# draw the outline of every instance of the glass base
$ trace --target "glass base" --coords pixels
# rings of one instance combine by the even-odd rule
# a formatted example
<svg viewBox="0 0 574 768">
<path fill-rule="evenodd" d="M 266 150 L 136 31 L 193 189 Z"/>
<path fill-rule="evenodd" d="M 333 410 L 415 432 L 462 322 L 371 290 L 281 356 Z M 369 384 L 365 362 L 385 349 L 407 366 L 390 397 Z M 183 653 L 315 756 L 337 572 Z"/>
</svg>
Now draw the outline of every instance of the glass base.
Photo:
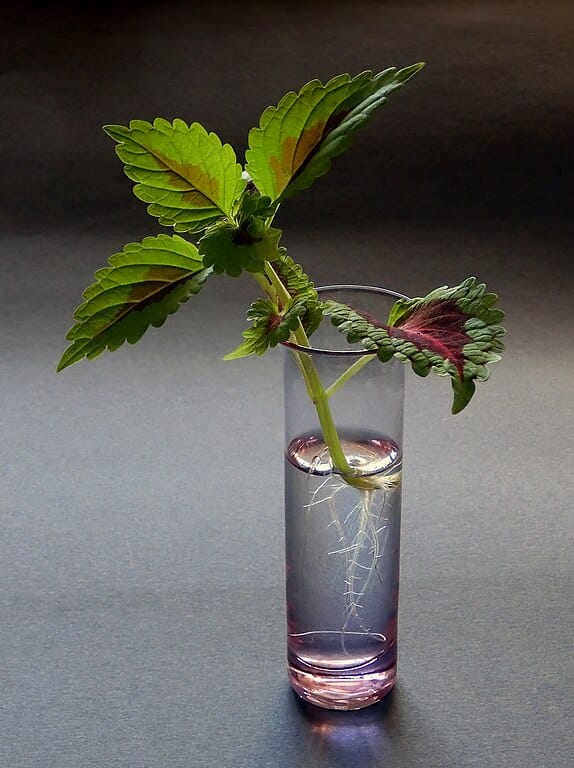
<svg viewBox="0 0 574 768">
<path fill-rule="evenodd" d="M 339 674 L 335 675 L 326 673 L 324 669 L 317 669 L 313 671 L 304 671 L 289 663 L 288 668 L 289 681 L 293 689 L 302 699 L 322 708 L 334 710 L 355 710 L 365 708 L 382 700 L 391 690 L 395 684 L 396 672 L 396 664 L 383 671 L 372 672 L 364 674 L 354 674 L 350 671 L 344 675 Z"/>
</svg>

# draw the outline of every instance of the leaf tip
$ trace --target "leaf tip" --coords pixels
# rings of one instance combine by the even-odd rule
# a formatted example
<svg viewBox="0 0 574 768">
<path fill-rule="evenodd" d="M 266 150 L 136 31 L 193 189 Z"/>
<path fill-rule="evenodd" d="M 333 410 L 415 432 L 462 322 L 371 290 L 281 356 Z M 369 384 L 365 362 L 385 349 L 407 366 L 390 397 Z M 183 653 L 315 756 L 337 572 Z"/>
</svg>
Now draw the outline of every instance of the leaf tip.
<svg viewBox="0 0 574 768">
<path fill-rule="evenodd" d="M 397 73 L 397 77 L 400 83 L 404 84 L 426 66 L 426 62 L 421 61 L 406 67 L 402 69 Z"/>
<path fill-rule="evenodd" d="M 102 126 L 103 131 L 111 138 L 118 143 L 123 141 L 125 134 L 129 132 L 129 129 L 121 125 L 107 124 Z"/>
<path fill-rule="evenodd" d="M 71 365 L 72 363 L 73 362 L 68 359 L 67 358 L 67 353 L 65 352 L 62 356 L 58 363 L 56 367 L 56 373 L 58 373 L 62 371 Z"/>
<path fill-rule="evenodd" d="M 246 357 L 250 356 L 254 353 L 243 348 L 243 344 L 239 346 L 239 347 L 223 356 L 223 361 L 228 361 L 237 360 Z"/>
<path fill-rule="evenodd" d="M 474 394 L 475 390 L 475 385 L 473 379 L 463 380 L 453 378 L 451 381 L 453 390 L 454 396 L 451 412 L 454 416 L 459 413 L 468 405 Z"/>
</svg>

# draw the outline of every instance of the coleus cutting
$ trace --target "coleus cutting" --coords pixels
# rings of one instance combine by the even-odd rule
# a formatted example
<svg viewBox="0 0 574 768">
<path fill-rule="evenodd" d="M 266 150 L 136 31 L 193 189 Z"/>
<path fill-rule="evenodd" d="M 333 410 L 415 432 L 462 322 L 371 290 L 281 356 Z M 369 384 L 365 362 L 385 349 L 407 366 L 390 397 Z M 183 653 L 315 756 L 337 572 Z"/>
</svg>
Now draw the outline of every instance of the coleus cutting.
<svg viewBox="0 0 574 768">
<path fill-rule="evenodd" d="M 58 371 L 80 360 L 138 341 L 150 325 L 160 327 L 168 317 L 218 273 L 236 277 L 247 271 L 259 284 L 265 297 L 257 299 L 247 312 L 251 325 L 244 333 L 244 340 L 226 359 L 265 353 L 268 348 L 290 340 L 301 346 L 310 346 L 309 339 L 325 315 L 352 342 L 361 342 L 366 352 L 384 362 L 394 357 L 410 363 L 415 373 L 425 377 L 431 371 L 450 377 L 454 392 L 453 413 L 463 410 L 475 391 L 475 381 L 488 379 L 488 363 L 498 360 L 503 349 L 502 311 L 494 307 L 497 297 L 471 277 L 454 288 L 438 288 L 423 298 L 397 301 L 388 318 L 372 318 L 360 310 L 330 301 L 322 302 L 306 272 L 279 246 L 282 231 L 272 225 L 280 203 L 304 189 L 329 170 L 332 159 L 348 148 L 356 131 L 369 120 L 373 112 L 422 68 L 422 63 L 398 70 L 393 67 L 377 74 L 367 70 L 354 77 L 344 73 L 324 84 L 315 79 L 263 112 L 258 126 L 250 130 L 245 169 L 237 162 L 234 149 L 197 123 L 133 120 L 128 126 L 110 125 L 103 130 L 117 143 L 116 150 L 127 176 L 135 183 L 134 194 L 149 205 L 147 209 L 160 223 L 188 236 L 160 234 L 129 245 L 109 259 L 109 265 L 95 273 L 95 282 L 84 291 L 82 304 L 74 311 L 75 324 L 66 337 L 71 343 L 58 365 Z M 323 388 L 309 362 L 302 371 L 314 400 L 326 409 L 328 392 Z M 350 469 L 331 443 L 334 461 L 342 471 Z M 326 411 L 319 418 L 329 432 Z"/>
</svg>

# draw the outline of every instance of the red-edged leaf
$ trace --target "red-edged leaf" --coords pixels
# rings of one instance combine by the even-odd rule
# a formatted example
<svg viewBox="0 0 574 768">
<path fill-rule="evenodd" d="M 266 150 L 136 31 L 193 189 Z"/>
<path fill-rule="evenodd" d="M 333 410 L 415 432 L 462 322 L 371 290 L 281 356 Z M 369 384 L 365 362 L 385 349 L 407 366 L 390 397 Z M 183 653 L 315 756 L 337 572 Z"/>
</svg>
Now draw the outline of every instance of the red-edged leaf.
<svg viewBox="0 0 574 768">
<path fill-rule="evenodd" d="M 424 377 L 432 370 L 441 375 L 451 377 L 454 391 L 453 414 L 462 410 L 470 400 L 474 392 L 474 380 L 486 380 L 490 374 L 486 364 L 499 360 L 503 348 L 502 337 L 506 331 L 499 325 L 505 315 L 500 309 L 492 309 L 497 296 L 485 292 L 485 284 L 477 284 L 475 278 L 469 278 L 454 288 L 440 288 L 423 298 L 397 301 L 386 324 L 360 311 L 335 302 L 326 302 L 324 313 L 331 316 L 333 324 L 346 334 L 350 342 L 361 341 L 366 349 L 375 352 L 383 362 L 395 356 L 404 362 L 410 361 L 415 373 Z"/>
<path fill-rule="evenodd" d="M 389 326 L 388 330 L 390 337 L 401 338 L 411 342 L 419 349 L 426 349 L 436 353 L 451 361 L 456 367 L 461 379 L 464 375 L 464 346 L 473 340 L 464 330 L 468 316 L 452 301 L 436 301 L 429 304 L 423 305 L 413 311 L 407 318 L 396 327 Z"/>
</svg>

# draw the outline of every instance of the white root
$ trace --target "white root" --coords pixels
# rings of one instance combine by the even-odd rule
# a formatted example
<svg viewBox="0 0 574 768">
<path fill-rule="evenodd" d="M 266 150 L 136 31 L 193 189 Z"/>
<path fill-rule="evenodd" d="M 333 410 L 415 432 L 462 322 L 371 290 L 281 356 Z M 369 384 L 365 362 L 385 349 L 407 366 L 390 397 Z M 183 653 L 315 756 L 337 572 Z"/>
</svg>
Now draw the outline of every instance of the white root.
<svg viewBox="0 0 574 768">
<path fill-rule="evenodd" d="M 384 553 L 391 526 L 386 510 L 391 496 L 400 484 L 400 472 L 384 477 L 373 477 L 373 488 L 352 489 L 358 494 L 358 500 L 342 521 L 337 503 L 337 495 L 344 489 L 350 490 L 351 486 L 339 475 L 330 472 L 312 493 L 309 503 L 305 506 L 307 515 L 319 505 L 327 504 L 330 520 L 328 525 L 335 528 L 339 546 L 328 553 L 333 556 L 343 556 L 345 563 L 345 586 L 344 593 L 346 616 L 342 629 L 342 645 L 346 652 L 345 633 L 360 631 L 369 632 L 371 628 L 365 625 L 362 615 L 362 601 L 369 591 L 375 578 L 382 580 L 379 564 Z M 309 470 L 309 480 L 324 458 L 326 447 L 315 459 Z"/>
</svg>

